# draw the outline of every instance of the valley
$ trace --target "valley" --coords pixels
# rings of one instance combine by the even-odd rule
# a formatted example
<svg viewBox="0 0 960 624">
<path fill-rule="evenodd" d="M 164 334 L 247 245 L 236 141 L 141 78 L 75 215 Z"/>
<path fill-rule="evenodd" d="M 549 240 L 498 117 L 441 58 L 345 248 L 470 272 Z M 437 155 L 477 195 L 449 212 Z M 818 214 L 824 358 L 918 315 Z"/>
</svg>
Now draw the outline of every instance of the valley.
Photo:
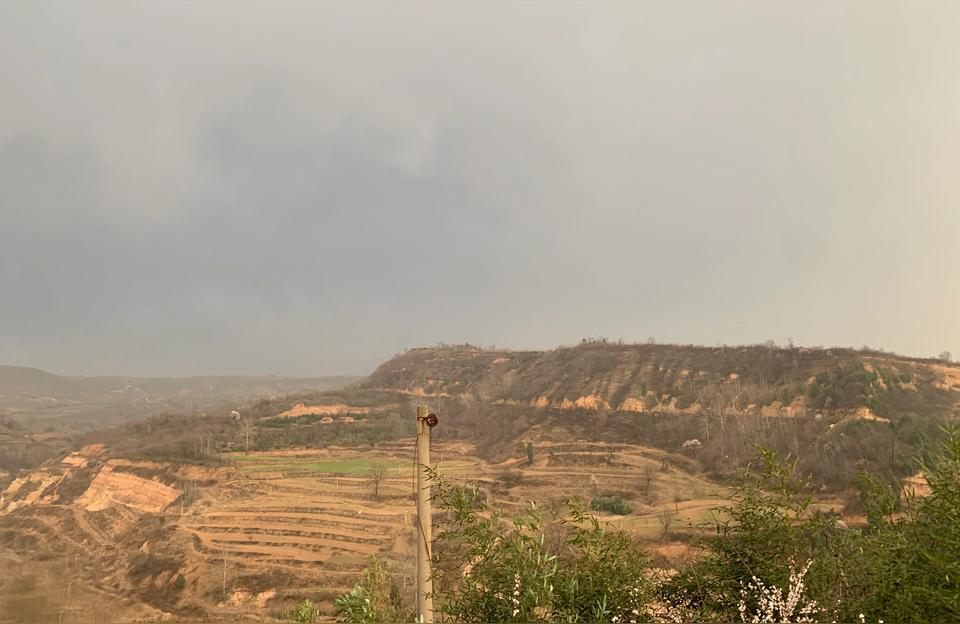
<svg viewBox="0 0 960 624">
<path fill-rule="evenodd" d="M 349 376 L 309 378 L 296 378 L 272 376 L 219 376 L 167 378 L 105 376 L 97 377 L 63 376 L 32 368 L 0 365 L 0 487 L 5 486 L 17 470 L 35 467 L 47 459 L 70 451 L 80 437 L 109 428 L 167 413 L 193 414 L 219 410 L 231 404 L 304 392 L 332 390 L 358 380 Z"/>
<path fill-rule="evenodd" d="M 103 594 L 130 607 L 110 612 L 111 622 L 149 618 L 204 621 L 209 616 L 235 621 L 271 621 L 305 598 L 317 603 L 331 617 L 333 598 L 349 590 L 374 556 L 389 566 L 403 587 L 409 590 L 413 582 L 413 448 L 410 440 L 370 448 L 302 449 L 229 455 L 218 468 L 183 467 L 147 462 L 101 460 L 99 447 L 85 449 L 7 489 L 0 512 L 0 543 L 24 571 L 4 579 L 0 589 L 0 621 L 20 622 L 25 608 L 36 609 L 37 587 L 55 584 L 58 577 L 68 573 L 73 594 L 48 594 L 46 612 L 65 622 L 86 621 L 97 603 L 83 597 Z M 631 514 L 603 518 L 649 541 L 664 562 L 693 556 L 687 540 L 725 499 L 727 489 L 689 472 L 689 461 L 648 447 L 582 442 L 537 445 L 537 459 L 530 465 L 516 459 L 492 464 L 477 457 L 468 442 L 437 443 L 433 449 L 437 470 L 453 482 L 479 486 L 497 505 L 520 510 L 532 499 L 549 507 L 568 495 L 618 494 L 635 507 Z M 99 470 L 82 493 L 71 499 L 71 484 L 93 465 Z M 385 473 L 375 495 L 369 473 L 374 465 L 384 466 Z M 657 517 L 660 511 L 674 511 L 668 535 Z"/>
<path fill-rule="evenodd" d="M 753 469 L 758 446 L 774 449 L 792 461 L 819 511 L 856 528 L 867 521 L 856 495 L 856 474 L 866 468 L 923 492 L 914 459 L 940 425 L 955 415 L 960 396 L 953 367 L 871 354 L 589 344 L 540 355 L 464 347 L 414 350 L 389 361 L 368 378 L 347 387 L 244 400 L 190 413 L 156 415 L 61 439 L 66 448 L 36 466 L 12 471 L 0 497 L 0 622 L 279 621 L 304 600 L 312 601 L 326 620 L 334 617 L 334 598 L 350 591 L 375 559 L 389 571 L 400 595 L 409 598 L 414 578 L 413 406 L 424 402 L 441 417 L 433 433 L 433 462 L 441 477 L 458 486 L 475 487 L 486 502 L 510 515 L 525 513 L 532 500 L 548 524 L 569 497 L 591 506 L 601 522 L 639 539 L 654 565 L 672 571 L 702 556 L 701 538 L 715 532 L 741 473 Z M 434 518 L 439 527 L 446 517 L 440 508 Z"/>
</svg>

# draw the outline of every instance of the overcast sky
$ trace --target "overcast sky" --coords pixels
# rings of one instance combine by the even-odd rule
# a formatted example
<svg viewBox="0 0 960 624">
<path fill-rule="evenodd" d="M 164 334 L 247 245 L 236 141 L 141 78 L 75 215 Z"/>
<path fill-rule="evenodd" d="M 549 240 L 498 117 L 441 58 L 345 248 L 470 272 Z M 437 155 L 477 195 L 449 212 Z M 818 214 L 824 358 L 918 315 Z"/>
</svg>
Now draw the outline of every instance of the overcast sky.
<svg viewBox="0 0 960 624">
<path fill-rule="evenodd" d="M 705 344 L 796 340 L 800 345 L 869 345 L 922 356 L 960 348 L 960 4 L 952 1 L 770 2 L 409 2 L 50 2 L 6 0 L 0 4 L 0 363 L 35 366 L 67 374 L 363 374 L 402 348 L 446 341 L 533 349 L 571 343 L 590 335 Z"/>
</svg>

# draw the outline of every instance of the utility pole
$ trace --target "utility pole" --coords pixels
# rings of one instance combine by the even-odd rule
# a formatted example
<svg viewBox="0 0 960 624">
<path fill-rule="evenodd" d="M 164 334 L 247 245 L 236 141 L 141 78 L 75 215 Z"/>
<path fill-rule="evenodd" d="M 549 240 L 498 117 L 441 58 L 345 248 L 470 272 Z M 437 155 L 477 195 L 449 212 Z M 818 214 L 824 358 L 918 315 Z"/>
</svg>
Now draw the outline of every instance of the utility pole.
<svg viewBox="0 0 960 624">
<path fill-rule="evenodd" d="M 416 441 L 417 457 L 417 467 L 416 492 L 418 545 L 417 552 L 417 621 L 429 624 L 433 623 L 433 606 L 431 569 L 432 565 L 431 552 L 432 539 L 430 487 L 426 469 L 430 464 L 430 427 L 437 425 L 436 415 L 428 414 L 426 406 L 417 406 L 417 437 Z"/>
</svg>

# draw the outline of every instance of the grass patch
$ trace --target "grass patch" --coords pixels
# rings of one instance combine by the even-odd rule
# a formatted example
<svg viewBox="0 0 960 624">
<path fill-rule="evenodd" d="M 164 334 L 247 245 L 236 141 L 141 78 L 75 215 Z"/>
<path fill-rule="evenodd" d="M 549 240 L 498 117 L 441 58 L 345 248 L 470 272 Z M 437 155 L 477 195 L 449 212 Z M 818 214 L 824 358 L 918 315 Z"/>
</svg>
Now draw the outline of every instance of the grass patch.
<svg viewBox="0 0 960 624">
<path fill-rule="evenodd" d="M 291 458 L 277 457 L 266 457 L 242 456 L 237 458 L 240 461 L 256 460 L 261 463 L 241 466 L 241 470 L 249 472 L 320 472 L 334 474 L 366 474 L 375 464 L 383 463 L 390 469 L 405 466 L 409 467 L 410 463 L 396 460 L 381 462 L 372 459 L 350 458 L 317 461 L 306 458 L 302 461 L 291 460 Z"/>
</svg>

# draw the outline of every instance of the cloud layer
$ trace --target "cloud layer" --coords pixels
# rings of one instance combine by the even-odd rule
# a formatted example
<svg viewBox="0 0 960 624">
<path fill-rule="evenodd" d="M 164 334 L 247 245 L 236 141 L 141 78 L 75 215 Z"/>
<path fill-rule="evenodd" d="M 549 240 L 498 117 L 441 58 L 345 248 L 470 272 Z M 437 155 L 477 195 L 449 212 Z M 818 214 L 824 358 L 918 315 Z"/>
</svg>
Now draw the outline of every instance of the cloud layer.
<svg viewBox="0 0 960 624">
<path fill-rule="evenodd" d="M 82 6 L 8 2 L 0 6 L 0 346 L 0 361 L 80 374 L 362 373 L 401 348 L 442 341 L 544 348 L 590 335 L 714 344 L 793 339 L 806 344 L 873 345 L 924 355 L 959 347 L 960 207 L 954 164 L 960 143 L 960 61 L 954 52 L 960 21 L 956 4 L 877 2 L 787 8 L 765 2 L 576 4 L 504 3 L 445 4 L 243 3 L 211 0 L 201 3 L 100 3 Z"/>
</svg>

